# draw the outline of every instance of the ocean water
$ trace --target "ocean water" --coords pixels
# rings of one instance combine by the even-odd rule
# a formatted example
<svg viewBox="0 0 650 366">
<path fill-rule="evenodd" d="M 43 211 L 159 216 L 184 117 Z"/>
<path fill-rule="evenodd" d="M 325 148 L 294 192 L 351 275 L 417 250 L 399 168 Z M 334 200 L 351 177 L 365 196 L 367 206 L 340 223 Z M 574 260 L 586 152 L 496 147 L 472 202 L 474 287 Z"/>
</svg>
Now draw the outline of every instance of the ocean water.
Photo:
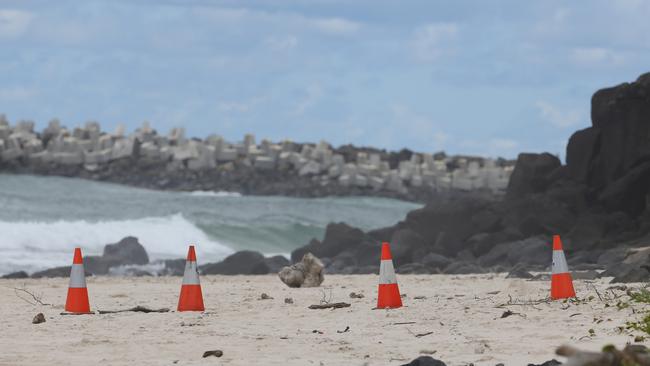
<svg viewBox="0 0 650 366">
<path fill-rule="evenodd" d="M 366 230 L 391 225 L 404 218 L 408 211 L 418 208 L 418 204 L 389 199 L 362 197 L 305 199 L 272 196 L 245 196 L 224 192 L 163 192 L 68 178 L 0 174 L 0 274 L 21 270 L 29 272 L 70 263 L 73 247 L 82 246 L 85 255 L 100 255 L 105 244 L 116 242 L 128 235 L 136 236 L 147 250 L 152 260 L 185 257 L 188 244 L 197 245 L 198 262 L 203 263 L 220 260 L 232 252 L 244 249 L 257 250 L 267 255 L 280 254 L 288 255 L 293 249 L 305 245 L 313 237 L 321 239 L 328 223 L 342 221 Z"/>
</svg>

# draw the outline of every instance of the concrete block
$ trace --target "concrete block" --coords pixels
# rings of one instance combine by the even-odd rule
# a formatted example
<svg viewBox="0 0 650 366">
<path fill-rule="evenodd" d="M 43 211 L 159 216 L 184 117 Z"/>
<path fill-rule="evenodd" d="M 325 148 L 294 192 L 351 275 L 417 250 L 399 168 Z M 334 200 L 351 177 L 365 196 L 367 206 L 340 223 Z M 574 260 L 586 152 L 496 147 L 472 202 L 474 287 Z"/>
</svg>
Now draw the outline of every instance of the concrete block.
<svg viewBox="0 0 650 366">
<path fill-rule="evenodd" d="M 421 175 L 413 175 L 410 181 L 412 186 L 417 187 L 421 187 L 423 184 L 423 179 Z"/>
<path fill-rule="evenodd" d="M 125 126 L 122 124 L 118 124 L 115 129 L 113 133 L 113 136 L 116 138 L 120 138 L 124 137 L 125 133 Z"/>
<path fill-rule="evenodd" d="M 160 148 L 157 146 L 152 142 L 145 142 L 140 145 L 140 154 L 145 157 L 155 160 L 160 160 L 161 156 Z"/>
<path fill-rule="evenodd" d="M 189 143 L 177 146 L 172 149 L 173 153 L 173 159 L 175 160 L 182 161 L 190 159 L 197 159 L 200 155 L 198 147 L 196 141 L 190 141 Z"/>
<path fill-rule="evenodd" d="M 352 180 L 350 176 L 346 174 L 342 174 L 344 175 L 339 176 L 338 181 L 342 186 L 350 186 Z"/>
<path fill-rule="evenodd" d="M 253 134 L 246 134 L 244 137 L 243 145 L 247 148 L 249 148 L 253 146 L 256 146 L 255 137 L 255 135 Z"/>
<path fill-rule="evenodd" d="M 0 139 L 0 151 L 4 150 L 5 146 L 5 143 L 3 139 Z"/>
<path fill-rule="evenodd" d="M 310 161 L 299 169 L 299 174 L 300 176 L 311 175 L 316 175 L 320 173 L 321 169 L 321 164 L 317 162 L 312 160 L 313 161 Z"/>
<path fill-rule="evenodd" d="M 236 150 L 228 147 L 221 149 L 221 151 L 217 152 L 217 160 L 221 162 L 228 162 L 236 160 L 238 154 Z"/>
<path fill-rule="evenodd" d="M 113 138 L 109 135 L 103 135 L 98 138 L 98 139 L 93 150 L 101 150 L 108 149 L 112 148 L 113 144 Z"/>
<path fill-rule="evenodd" d="M 131 157 L 133 153 L 134 146 L 134 142 L 133 138 L 123 138 L 115 141 L 113 147 L 110 149 L 112 150 L 111 159 L 115 160 L 116 159 Z"/>
<path fill-rule="evenodd" d="M 8 126 L 4 125 L 0 125 L 0 139 L 7 139 L 11 134 L 11 128 Z"/>
<path fill-rule="evenodd" d="M 354 178 L 354 184 L 359 187 L 366 187 L 368 184 L 368 179 L 366 176 L 362 175 L 356 175 Z"/>
<path fill-rule="evenodd" d="M 7 119 L 5 114 L 0 114 L 0 126 L 9 126 L 9 121 Z"/>
<path fill-rule="evenodd" d="M 270 169 L 274 169 L 276 165 L 276 161 L 272 158 L 267 156 L 257 156 L 254 161 L 254 166 L 259 169 L 270 170 Z"/>
<path fill-rule="evenodd" d="M 34 131 L 34 121 L 22 120 L 17 123 L 14 129 L 15 132 L 20 132 L 33 133 Z"/>
<path fill-rule="evenodd" d="M 82 164 L 84 160 L 84 157 L 82 152 L 75 153 L 71 152 L 62 152 L 58 153 L 52 153 L 53 161 L 59 164 L 66 165 L 75 165 Z"/>
<path fill-rule="evenodd" d="M 372 153 L 369 157 L 369 164 L 376 168 L 376 169 L 380 169 L 381 165 L 381 157 L 380 155 L 376 153 Z"/>
<path fill-rule="evenodd" d="M 34 138 L 23 143 L 23 148 L 24 152 L 28 155 L 36 153 L 43 151 L 43 145 L 40 139 Z"/>
<path fill-rule="evenodd" d="M 103 164 L 107 163 L 111 160 L 112 154 L 112 149 L 108 148 L 103 150 L 87 152 L 84 152 L 83 157 L 84 155 L 83 162 L 86 164 Z"/>
<path fill-rule="evenodd" d="M 379 177 L 370 177 L 368 180 L 368 184 L 375 190 L 380 190 L 384 187 L 385 181 L 383 178 Z"/>
<path fill-rule="evenodd" d="M 329 167 L 328 172 L 328 176 L 332 178 L 335 178 L 341 175 L 342 171 L 342 168 L 338 165 L 333 165 Z"/>
<path fill-rule="evenodd" d="M 368 154 L 365 152 L 357 152 L 357 155 L 356 160 L 357 164 L 367 164 L 368 162 Z"/>
<path fill-rule="evenodd" d="M 4 161 L 11 161 L 19 158 L 23 156 L 24 155 L 22 150 L 18 148 L 7 148 L 0 153 L 0 158 Z"/>
</svg>

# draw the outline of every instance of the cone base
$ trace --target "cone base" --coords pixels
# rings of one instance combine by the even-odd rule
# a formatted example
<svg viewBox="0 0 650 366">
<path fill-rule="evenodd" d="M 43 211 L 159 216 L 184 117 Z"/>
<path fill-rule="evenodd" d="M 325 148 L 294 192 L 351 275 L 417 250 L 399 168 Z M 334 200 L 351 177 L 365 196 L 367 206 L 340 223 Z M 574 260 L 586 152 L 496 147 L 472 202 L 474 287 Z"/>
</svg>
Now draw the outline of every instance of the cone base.
<svg viewBox="0 0 650 366">
<path fill-rule="evenodd" d="M 551 299 L 555 300 L 560 299 L 572 298 L 576 297 L 575 291 L 573 286 L 571 274 L 569 273 L 563 273 L 559 274 L 552 274 L 551 279 Z"/>
<path fill-rule="evenodd" d="M 205 311 L 204 306 L 202 294 L 202 290 L 200 285 L 189 285 L 185 284 L 187 285 L 182 285 L 177 311 L 181 312 L 184 311 Z"/>
<path fill-rule="evenodd" d="M 88 297 L 88 293 L 87 288 L 68 288 L 67 298 L 66 300 L 65 311 L 73 313 L 90 313 L 90 307 Z"/>
<path fill-rule="evenodd" d="M 402 307 L 402 303 L 398 285 L 396 284 L 380 284 L 378 290 L 378 297 L 377 308 L 381 309 L 392 308 L 398 308 Z"/>
</svg>

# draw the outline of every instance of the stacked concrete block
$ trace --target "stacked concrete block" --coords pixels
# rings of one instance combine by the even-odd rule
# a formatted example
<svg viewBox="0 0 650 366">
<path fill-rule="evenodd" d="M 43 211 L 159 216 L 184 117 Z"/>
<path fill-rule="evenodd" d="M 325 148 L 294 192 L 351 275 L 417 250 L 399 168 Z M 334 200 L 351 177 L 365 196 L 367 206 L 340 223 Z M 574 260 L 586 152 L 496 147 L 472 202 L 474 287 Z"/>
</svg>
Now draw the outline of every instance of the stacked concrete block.
<svg viewBox="0 0 650 366">
<path fill-rule="evenodd" d="M 83 154 L 83 160 L 84 164 L 103 164 L 107 163 L 111 160 L 112 156 L 112 149 L 108 148 L 109 149 L 105 149 L 96 151 L 85 151 Z"/>
<path fill-rule="evenodd" d="M 312 160 L 313 161 L 309 161 L 303 166 L 299 169 L 299 174 L 300 176 L 311 175 L 316 175 L 320 173 L 321 169 L 321 164 L 317 162 Z"/>
<path fill-rule="evenodd" d="M 271 157 L 267 156 L 257 156 L 254 161 L 254 164 L 255 168 L 266 170 L 271 170 L 275 168 L 276 164 L 275 160 Z"/>
<path fill-rule="evenodd" d="M 124 137 L 125 133 L 125 126 L 122 124 L 118 124 L 115 129 L 113 133 L 113 137 L 117 138 L 121 138 Z"/>
<path fill-rule="evenodd" d="M 131 157 L 133 155 L 134 147 L 134 140 L 133 136 L 128 138 L 124 138 L 116 140 L 113 145 L 111 149 L 112 150 L 111 157 L 113 160 Z"/>
<path fill-rule="evenodd" d="M 217 153 L 217 160 L 220 162 L 231 162 L 237 159 L 237 150 L 229 146 L 228 147 L 224 147 L 219 151 Z"/>
<path fill-rule="evenodd" d="M 189 160 L 187 164 L 189 170 L 201 170 L 212 169 L 216 168 L 216 152 L 213 146 L 197 143 L 196 144 L 196 149 L 198 153 L 198 156 Z"/>
</svg>

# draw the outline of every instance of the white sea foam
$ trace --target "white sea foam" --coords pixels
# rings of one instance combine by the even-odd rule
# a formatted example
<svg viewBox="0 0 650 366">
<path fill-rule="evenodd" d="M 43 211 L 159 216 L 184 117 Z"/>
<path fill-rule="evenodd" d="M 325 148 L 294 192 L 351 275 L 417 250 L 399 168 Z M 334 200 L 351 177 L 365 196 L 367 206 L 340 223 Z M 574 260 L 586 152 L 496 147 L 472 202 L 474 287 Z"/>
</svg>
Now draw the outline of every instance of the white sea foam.
<svg viewBox="0 0 650 366">
<path fill-rule="evenodd" d="M 239 197 L 243 196 L 241 194 L 237 192 L 217 191 L 218 192 L 210 191 L 193 191 L 188 193 L 192 196 L 203 197 Z"/>
<path fill-rule="evenodd" d="M 233 252 L 228 246 L 210 239 L 203 231 L 179 214 L 173 216 L 145 218 L 133 220 L 92 222 L 82 221 L 28 222 L 10 222 L 0 221 L 0 268 L 5 272 L 18 268 L 26 268 L 32 270 L 69 264 L 74 246 L 81 246 L 85 255 L 102 254 L 104 245 L 116 242 L 126 236 L 136 236 L 146 249 L 152 259 L 186 257 L 188 244 L 195 244 L 199 258 L 203 262 L 218 260 Z"/>
</svg>

